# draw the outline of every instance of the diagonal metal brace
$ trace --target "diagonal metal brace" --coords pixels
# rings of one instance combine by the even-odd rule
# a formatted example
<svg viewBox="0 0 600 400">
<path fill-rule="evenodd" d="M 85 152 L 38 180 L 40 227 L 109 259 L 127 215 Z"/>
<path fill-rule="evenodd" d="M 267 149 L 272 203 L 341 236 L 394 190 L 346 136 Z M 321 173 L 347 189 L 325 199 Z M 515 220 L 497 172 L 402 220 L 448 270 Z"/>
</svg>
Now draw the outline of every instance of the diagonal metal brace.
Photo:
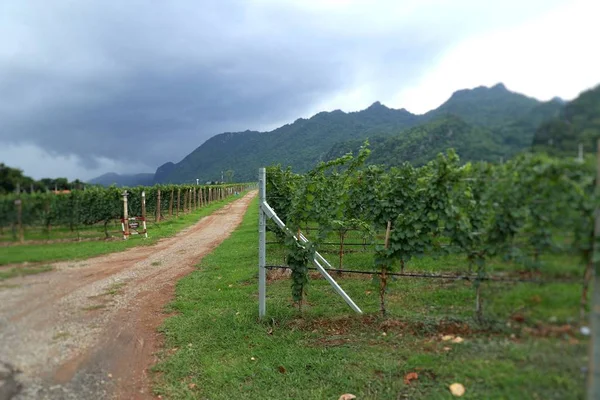
<svg viewBox="0 0 600 400">
<path fill-rule="evenodd" d="M 311 260 L 317 269 L 333 288 L 355 312 L 362 314 L 362 311 L 331 276 L 322 265 L 321 263 L 326 264 L 330 269 L 331 266 L 324 257 L 317 252 L 315 252 L 315 257 Z M 287 228 L 284 222 L 279 218 L 275 212 L 266 201 L 262 201 L 260 206 L 265 215 L 272 220 L 285 232 L 296 240 L 306 244 L 308 240 L 302 233 L 299 240 L 296 235 Z"/>
</svg>

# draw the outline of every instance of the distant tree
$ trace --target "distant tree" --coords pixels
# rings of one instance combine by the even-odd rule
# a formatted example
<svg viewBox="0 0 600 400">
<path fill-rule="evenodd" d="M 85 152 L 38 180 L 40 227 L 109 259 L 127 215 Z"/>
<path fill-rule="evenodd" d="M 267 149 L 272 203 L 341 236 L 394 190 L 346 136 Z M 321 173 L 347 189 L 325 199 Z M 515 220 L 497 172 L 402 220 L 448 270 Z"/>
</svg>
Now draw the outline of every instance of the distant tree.
<svg viewBox="0 0 600 400">
<path fill-rule="evenodd" d="M 29 189 L 30 185 L 36 182 L 31 178 L 24 175 L 22 170 L 15 168 L 8 167 L 4 163 L 0 163 L 0 193 L 5 193 L 14 192 L 19 185 L 21 189 Z"/>
</svg>

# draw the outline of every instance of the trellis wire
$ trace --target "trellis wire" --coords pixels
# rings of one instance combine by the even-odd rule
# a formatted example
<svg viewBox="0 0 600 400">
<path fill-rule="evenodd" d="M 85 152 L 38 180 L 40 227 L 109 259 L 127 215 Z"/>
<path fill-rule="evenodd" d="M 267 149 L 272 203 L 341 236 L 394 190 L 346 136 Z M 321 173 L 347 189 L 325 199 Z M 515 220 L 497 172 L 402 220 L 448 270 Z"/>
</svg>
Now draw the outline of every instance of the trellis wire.
<svg viewBox="0 0 600 400">
<path fill-rule="evenodd" d="M 387 276 L 394 276 L 412 278 L 446 279 L 454 280 L 477 281 L 485 281 L 511 283 L 525 283 L 548 284 L 580 284 L 581 280 L 555 280 L 523 279 L 492 277 L 478 277 L 475 275 L 449 275 L 429 273 L 406 273 L 388 272 Z M 348 269 L 329 269 L 327 270 L 333 272 L 372 275 L 381 275 L 381 271 L 346 270 Z M 291 269 L 289 266 L 281 265 L 265 265 L 265 269 Z M 315 267 L 308 267 L 309 270 L 317 270 Z"/>
</svg>

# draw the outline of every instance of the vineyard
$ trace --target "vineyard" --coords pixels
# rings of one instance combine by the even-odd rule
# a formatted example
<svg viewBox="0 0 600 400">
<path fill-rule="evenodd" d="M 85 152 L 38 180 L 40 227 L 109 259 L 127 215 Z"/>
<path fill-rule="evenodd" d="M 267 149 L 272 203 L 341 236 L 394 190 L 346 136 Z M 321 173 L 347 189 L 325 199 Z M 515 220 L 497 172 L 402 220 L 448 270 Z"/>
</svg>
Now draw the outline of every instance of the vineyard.
<svg viewBox="0 0 600 400">
<path fill-rule="evenodd" d="M 388 170 L 375 166 L 364 166 L 370 151 L 364 146 L 356 157 L 348 156 L 320 165 L 305 175 L 293 174 L 290 169 L 267 168 L 266 200 L 289 228 L 286 234 L 269 221 L 269 248 L 267 269 L 291 269 L 292 296 L 299 309 L 306 300 L 311 260 L 315 251 L 328 255 L 339 276 L 371 276 L 378 295 L 380 313 L 386 315 L 386 299 L 390 294 L 390 282 L 405 278 L 438 281 L 440 285 L 464 281 L 474 292 L 474 316 L 478 322 L 486 322 L 485 298 L 501 298 L 506 290 L 531 290 L 534 304 L 541 285 L 552 289 L 558 299 L 575 285 L 580 287 L 579 316 L 583 318 L 587 309 L 587 296 L 593 258 L 594 212 L 596 205 L 594 164 L 575 160 L 553 158 L 539 154 L 524 154 L 503 164 L 477 163 L 462 165 L 452 149 L 419 169 L 407 164 Z M 502 312 L 503 319 L 521 311 L 516 307 Z M 296 239 L 302 232 L 308 239 L 308 243 L 301 245 Z"/>
<path fill-rule="evenodd" d="M 23 193 L 0 196 L 0 243 L 7 244 L 40 241 L 48 241 L 123 238 L 121 220 L 124 216 L 124 191 L 127 198 L 127 216 L 137 217 L 152 224 L 159 224 L 163 219 L 176 218 L 211 203 L 245 191 L 250 186 L 246 184 L 231 184 L 205 186 L 191 185 L 158 185 L 150 187 L 118 188 L 87 187 L 83 190 L 75 190 L 63 193 L 48 192 L 42 193 Z"/>
</svg>

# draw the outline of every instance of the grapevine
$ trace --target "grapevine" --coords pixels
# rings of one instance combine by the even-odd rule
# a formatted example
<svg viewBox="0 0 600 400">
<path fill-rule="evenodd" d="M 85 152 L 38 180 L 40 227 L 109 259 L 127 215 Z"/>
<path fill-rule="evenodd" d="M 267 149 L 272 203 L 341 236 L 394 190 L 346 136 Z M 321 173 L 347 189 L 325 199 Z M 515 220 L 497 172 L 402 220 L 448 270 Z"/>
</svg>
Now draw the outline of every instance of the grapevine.
<svg viewBox="0 0 600 400">
<path fill-rule="evenodd" d="M 349 154 L 339 159 L 318 165 L 315 169 L 303 175 L 295 174 L 288 168 L 270 167 L 267 172 L 267 200 L 294 233 L 306 226 L 316 226 L 316 234 L 309 236 L 310 242 L 306 247 L 288 241 L 288 263 L 292 270 L 294 300 L 301 301 L 307 281 L 305 272 L 311 251 L 318 250 L 321 242 L 332 232 L 336 232 L 340 242 L 340 270 L 342 266 L 344 237 L 350 229 L 358 229 L 380 241 L 389 221 L 390 228 L 387 246 L 380 242 L 374 254 L 373 264 L 379 271 L 377 280 L 380 291 L 383 313 L 386 282 L 381 281 L 398 265 L 404 270 L 405 263 L 416 257 L 452 253 L 463 254 L 470 272 L 476 272 L 474 287 L 476 294 L 475 315 L 478 321 L 483 321 L 482 281 L 486 279 L 488 261 L 494 257 L 504 257 L 528 268 L 540 268 L 543 254 L 561 249 L 565 236 L 572 238 L 570 244 L 585 260 L 588 267 L 584 273 L 584 302 L 592 256 L 593 211 L 598 203 L 594 189 L 594 172 L 589 165 L 566 159 L 553 158 L 543 154 L 522 154 L 501 165 L 484 162 L 461 164 L 457 155 L 451 150 L 418 169 L 407 163 L 388 170 L 381 166 L 365 165 L 369 150 L 364 146 L 356 158 Z"/>
</svg>

